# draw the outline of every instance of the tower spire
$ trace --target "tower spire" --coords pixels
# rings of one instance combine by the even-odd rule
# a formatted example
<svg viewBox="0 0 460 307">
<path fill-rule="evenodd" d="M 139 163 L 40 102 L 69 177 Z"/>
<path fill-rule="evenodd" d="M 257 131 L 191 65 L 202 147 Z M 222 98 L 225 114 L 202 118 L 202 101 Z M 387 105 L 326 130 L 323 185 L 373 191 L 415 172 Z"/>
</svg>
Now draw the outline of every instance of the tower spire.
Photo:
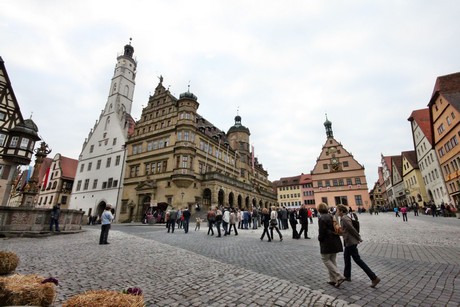
<svg viewBox="0 0 460 307">
<path fill-rule="evenodd" d="M 326 131 L 327 138 L 333 138 L 332 123 L 332 122 L 328 120 L 327 116 L 327 112 L 325 115 L 326 115 L 326 122 L 325 120 L 324 124 Z"/>
</svg>

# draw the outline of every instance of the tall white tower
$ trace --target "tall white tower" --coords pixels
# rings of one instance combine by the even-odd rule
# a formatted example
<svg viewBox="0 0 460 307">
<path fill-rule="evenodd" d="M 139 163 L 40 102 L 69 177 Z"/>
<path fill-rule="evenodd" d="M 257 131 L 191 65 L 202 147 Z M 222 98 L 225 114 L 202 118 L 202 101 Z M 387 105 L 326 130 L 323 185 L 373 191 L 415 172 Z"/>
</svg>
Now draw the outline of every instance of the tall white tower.
<svg viewBox="0 0 460 307">
<path fill-rule="evenodd" d="M 120 202 L 123 184 L 123 178 L 125 155 L 125 143 L 128 137 L 134 130 L 134 121 L 130 115 L 134 93 L 137 62 L 133 57 L 134 49 L 130 43 L 124 47 L 124 52 L 117 57 L 117 62 L 111 83 L 106 104 L 94 126 L 85 140 L 79 157 L 77 170 L 71 196 L 69 208 L 74 209 L 80 209 L 93 216 L 100 215 L 107 204 L 111 204 L 116 210 Z"/>
</svg>

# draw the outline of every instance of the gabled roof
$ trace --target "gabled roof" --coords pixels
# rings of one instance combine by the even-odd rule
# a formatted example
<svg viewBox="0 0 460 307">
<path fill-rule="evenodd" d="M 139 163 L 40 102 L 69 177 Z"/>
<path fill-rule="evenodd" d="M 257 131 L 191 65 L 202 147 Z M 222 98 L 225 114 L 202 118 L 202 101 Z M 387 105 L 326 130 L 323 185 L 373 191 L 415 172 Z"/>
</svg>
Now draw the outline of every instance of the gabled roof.
<svg viewBox="0 0 460 307">
<path fill-rule="evenodd" d="M 77 170 L 78 160 L 62 156 L 61 157 L 61 167 L 62 173 L 61 177 L 64 179 L 74 179 Z"/>
<path fill-rule="evenodd" d="M 396 169 L 395 169 L 392 167 L 391 173 L 393 178 L 393 173 L 397 170 L 402 178 L 402 156 L 392 156 L 391 159 L 392 165 L 393 163 Z"/>
<path fill-rule="evenodd" d="M 432 132 L 432 128 L 430 116 L 430 112 L 429 108 L 424 108 L 426 109 L 414 110 L 411 114 L 411 115 L 408 119 L 409 122 L 415 121 L 420 128 L 427 139 L 430 143 L 432 146 L 433 144 Z"/>
<path fill-rule="evenodd" d="M 402 152 L 402 156 L 407 159 L 410 164 L 411 164 L 412 168 L 418 169 L 418 165 L 417 160 L 416 153 L 413 149 L 413 151 L 408 151 Z"/>
<path fill-rule="evenodd" d="M 460 72 L 457 72 L 457 73 L 441 76 L 438 77 L 435 83 L 435 85 L 433 91 L 432 96 L 434 96 L 436 92 L 459 92 L 460 90 Z"/>
<path fill-rule="evenodd" d="M 460 91 L 458 92 L 444 93 L 440 94 L 446 99 L 448 103 L 452 106 L 459 112 L 460 112 Z"/>
</svg>

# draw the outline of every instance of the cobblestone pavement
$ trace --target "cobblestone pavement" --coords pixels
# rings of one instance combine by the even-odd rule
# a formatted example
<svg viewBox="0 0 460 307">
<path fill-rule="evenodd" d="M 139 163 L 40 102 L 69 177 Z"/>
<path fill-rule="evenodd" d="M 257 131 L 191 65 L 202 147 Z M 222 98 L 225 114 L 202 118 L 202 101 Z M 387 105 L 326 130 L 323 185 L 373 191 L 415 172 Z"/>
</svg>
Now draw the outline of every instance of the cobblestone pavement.
<svg viewBox="0 0 460 307">
<path fill-rule="evenodd" d="M 24 274 L 36 273 L 45 276 L 57 277 L 62 284 L 58 289 L 57 307 L 69 296 L 93 289 L 106 289 L 121 290 L 128 287 L 140 287 L 145 292 L 146 306 L 345 306 L 349 305 L 370 306 L 460 306 L 460 220 L 453 218 L 433 218 L 429 216 L 414 217 L 410 215 L 407 223 L 389 213 L 374 216 L 360 214 L 361 230 L 364 241 L 359 247 L 362 258 L 383 281 L 374 289 L 369 287 L 370 281 L 362 270 L 353 263 L 352 281 L 344 283 L 339 290 L 327 284 L 327 272 L 320 259 L 316 218 L 308 231 L 311 240 L 292 240 L 291 230 L 282 230 L 284 240 L 280 243 L 275 233 L 275 242 L 259 241 L 262 230 L 238 230 L 240 234 L 219 238 L 206 235 L 207 229 L 203 224 L 198 232 L 191 223 L 189 234 L 185 234 L 182 229 L 176 229 L 175 234 L 167 234 L 164 226 L 126 225 L 113 225 L 109 235 L 110 245 L 98 245 L 99 226 L 84 226 L 85 232 L 77 234 L 53 236 L 45 238 L 14 238 L 1 240 L 1 249 L 15 251 L 22 261 L 16 272 Z M 343 269 L 342 253 L 338 255 L 339 270 Z"/>
</svg>

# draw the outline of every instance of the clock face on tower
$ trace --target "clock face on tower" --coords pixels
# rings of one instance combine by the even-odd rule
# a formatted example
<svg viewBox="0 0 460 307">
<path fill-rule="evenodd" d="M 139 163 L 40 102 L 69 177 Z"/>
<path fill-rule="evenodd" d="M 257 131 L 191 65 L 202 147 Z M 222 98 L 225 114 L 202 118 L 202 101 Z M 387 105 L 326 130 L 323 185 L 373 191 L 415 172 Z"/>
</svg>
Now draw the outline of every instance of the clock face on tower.
<svg viewBox="0 0 460 307">
<path fill-rule="evenodd" d="M 337 158 L 336 157 L 332 157 L 331 162 L 331 167 L 332 171 L 338 171 L 339 169 L 339 162 Z"/>
</svg>

